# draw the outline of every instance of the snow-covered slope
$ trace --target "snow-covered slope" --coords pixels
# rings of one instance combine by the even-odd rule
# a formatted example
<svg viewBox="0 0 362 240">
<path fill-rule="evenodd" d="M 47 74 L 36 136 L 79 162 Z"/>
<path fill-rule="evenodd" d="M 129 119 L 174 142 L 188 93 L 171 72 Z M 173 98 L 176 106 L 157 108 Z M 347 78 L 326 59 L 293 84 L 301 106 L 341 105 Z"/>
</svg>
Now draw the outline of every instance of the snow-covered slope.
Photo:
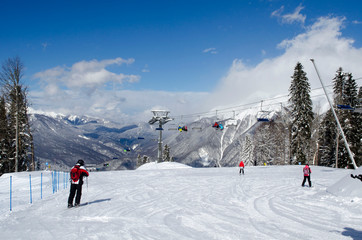
<svg viewBox="0 0 362 240">
<path fill-rule="evenodd" d="M 32 172 L 33 204 L 29 204 L 29 173 L 7 174 L 0 177 L 0 223 L 1 239 L 121 239 L 166 239 L 220 239 L 224 240 L 247 239 L 276 239 L 280 240 L 309 239 L 362 239 L 362 198 L 354 194 L 362 192 L 362 181 L 348 177 L 354 170 L 336 169 L 311 166 L 313 187 L 301 187 L 302 177 L 302 166 L 247 167 L 244 175 L 239 176 L 237 168 L 191 168 L 174 163 L 146 164 L 144 170 L 126 171 L 91 172 L 88 183 L 83 186 L 82 202 L 88 204 L 77 208 L 66 209 L 69 187 L 64 189 L 61 174 L 59 192 L 53 194 L 50 184 L 52 175 L 48 172 L 43 172 L 43 200 L 40 200 L 40 172 Z M 13 211 L 9 212 L 9 184 L 11 174 L 13 183 Z M 337 192 L 329 193 L 330 187 L 338 183 L 341 187 L 342 195 Z"/>
<path fill-rule="evenodd" d="M 327 189 L 328 192 L 335 195 L 336 196 L 341 196 L 348 197 L 353 196 L 357 197 L 362 198 L 362 182 L 358 181 L 356 181 L 356 179 L 351 178 L 350 174 L 345 176 L 345 177 L 331 186 Z M 351 174 L 356 175 L 362 175 L 362 166 L 357 169 L 352 171 Z"/>
</svg>

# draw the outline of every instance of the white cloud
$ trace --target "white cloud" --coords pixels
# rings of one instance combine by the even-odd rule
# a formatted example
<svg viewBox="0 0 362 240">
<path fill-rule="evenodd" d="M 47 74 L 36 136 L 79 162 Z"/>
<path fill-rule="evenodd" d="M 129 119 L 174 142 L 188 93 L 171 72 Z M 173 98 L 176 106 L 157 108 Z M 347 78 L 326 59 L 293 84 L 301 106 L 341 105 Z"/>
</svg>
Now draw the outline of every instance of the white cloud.
<svg viewBox="0 0 362 240">
<path fill-rule="evenodd" d="M 44 92 L 31 92 L 30 95 L 33 105 L 37 111 L 62 113 L 66 115 L 71 114 L 85 115 L 99 117 L 107 119 L 111 119 L 119 121 L 123 119 L 128 119 L 128 121 L 145 121 L 152 116 L 151 109 L 163 109 L 170 110 L 173 116 L 191 112 L 200 112 L 199 106 L 194 102 L 201 102 L 209 93 L 179 92 L 174 92 L 154 91 L 150 90 L 144 91 L 116 90 L 109 90 L 101 89 L 93 92 L 94 93 L 86 97 L 83 92 L 75 90 L 67 91 L 61 91 L 56 95 L 45 95 Z"/>
<path fill-rule="evenodd" d="M 135 75 L 118 74 L 108 71 L 106 67 L 112 65 L 131 64 L 135 61 L 132 59 L 125 60 L 121 58 L 116 59 L 84 61 L 77 62 L 70 67 L 56 67 L 35 74 L 34 78 L 42 80 L 42 91 L 34 91 L 30 92 L 30 97 L 35 111 L 48 112 L 56 112 L 62 114 L 75 114 L 92 116 L 115 120 L 128 119 L 132 121 L 148 120 L 152 115 L 151 110 L 156 106 L 163 109 L 169 109 L 173 115 L 180 115 L 185 112 L 200 111 L 194 103 L 202 101 L 208 93 L 178 92 L 174 93 L 148 90 L 149 91 L 139 91 L 121 90 L 117 87 L 109 88 L 103 87 L 107 84 L 121 84 L 125 81 L 132 82 L 138 81 L 140 77 Z M 145 69 L 148 69 L 148 65 L 145 65 Z"/>
<path fill-rule="evenodd" d="M 212 93 L 198 92 L 176 92 L 154 91 L 150 90 L 142 91 L 121 90 L 120 88 L 104 88 L 105 83 L 120 84 L 125 81 L 137 81 L 140 76 L 120 74 L 108 71 L 106 67 L 112 64 L 133 64 L 133 59 L 125 60 L 121 58 L 99 61 L 81 61 L 70 67 L 56 67 L 35 75 L 42 80 L 44 91 L 30 92 L 31 101 L 36 110 L 69 114 L 81 114 L 102 117 L 108 119 L 118 120 L 125 118 L 137 121 L 146 120 L 152 116 L 150 111 L 155 108 L 171 110 L 171 115 L 182 115 L 186 113 L 195 113 L 208 111 L 213 108 L 239 105 L 262 100 L 282 94 L 288 94 L 291 79 L 296 63 L 301 62 L 313 89 L 321 86 L 310 59 L 314 58 L 325 85 L 331 84 L 336 71 L 341 66 L 345 72 L 351 72 L 355 78 L 362 77 L 362 69 L 359 65 L 362 61 L 362 49 L 353 46 L 354 40 L 343 37 L 341 32 L 345 19 L 339 18 L 321 17 L 312 25 L 306 28 L 304 33 L 298 35 L 291 39 L 285 39 L 276 46 L 284 51 L 281 55 L 274 58 L 265 59 L 255 66 L 248 66 L 242 59 L 235 59 L 230 66 L 229 70 L 221 80 Z M 207 53 L 216 49 L 205 49 Z"/>
<path fill-rule="evenodd" d="M 291 79 L 296 63 L 301 62 L 313 89 L 321 86 L 310 59 L 314 58 L 325 84 L 332 84 L 332 80 L 338 68 L 342 67 L 345 72 L 350 72 L 356 77 L 362 77 L 362 71 L 360 64 L 362 61 L 362 49 L 353 47 L 354 40 L 342 37 L 341 29 L 343 28 L 344 18 L 337 18 L 321 17 L 311 26 L 307 28 L 305 32 L 291 39 L 287 39 L 281 42 L 278 47 L 285 50 L 283 54 L 277 57 L 270 59 L 265 59 L 256 66 L 247 66 L 241 59 L 235 59 L 226 75 L 220 82 L 208 101 L 213 107 L 229 105 L 234 106 L 269 98 L 279 94 L 288 94 Z"/>
<path fill-rule="evenodd" d="M 113 65 L 132 64 L 134 61 L 134 59 L 127 59 L 118 58 L 114 59 L 110 59 L 99 61 L 95 60 L 87 61 L 81 61 L 74 64 L 70 67 L 62 67 L 58 66 L 54 68 L 41 72 L 35 74 L 34 78 L 41 80 L 46 89 L 50 89 L 55 90 L 55 86 L 58 86 L 58 90 L 62 87 L 67 89 L 80 88 L 88 88 L 89 92 L 108 83 L 122 84 L 125 80 L 126 81 L 131 83 L 139 81 L 140 77 L 136 75 L 128 75 L 121 73 L 117 74 L 107 70 L 106 67 Z M 53 94 L 53 92 L 49 92 L 49 94 Z"/>
<path fill-rule="evenodd" d="M 216 51 L 216 48 L 206 48 L 208 49 L 204 49 L 203 52 L 204 53 L 208 53 L 215 54 L 219 53 Z"/>
<path fill-rule="evenodd" d="M 303 15 L 299 12 L 305 8 L 301 5 L 299 5 L 294 11 L 293 13 L 286 14 L 282 15 L 282 14 L 284 10 L 284 6 L 283 6 L 279 9 L 273 12 L 272 12 L 271 16 L 280 18 L 282 22 L 282 23 L 291 24 L 297 22 L 301 22 L 299 23 L 304 24 L 306 17 L 307 16 Z"/>
<path fill-rule="evenodd" d="M 276 17 L 281 17 L 281 15 L 284 10 L 284 6 L 281 6 L 279 9 L 272 12 L 271 16 Z"/>
</svg>

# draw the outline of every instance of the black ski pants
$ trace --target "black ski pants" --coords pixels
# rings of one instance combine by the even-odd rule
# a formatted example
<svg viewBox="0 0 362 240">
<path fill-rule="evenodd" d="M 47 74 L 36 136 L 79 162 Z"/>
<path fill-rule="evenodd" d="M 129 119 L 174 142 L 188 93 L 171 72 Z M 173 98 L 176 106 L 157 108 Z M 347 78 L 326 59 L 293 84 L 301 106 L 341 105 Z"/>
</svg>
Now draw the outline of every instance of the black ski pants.
<svg viewBox="0 0 362 240">
<path fill-rule="evenodd" d="M 71 184 L 69 197 L 68 200 L 68 205 L 73 205 L 73 201 L 75 194 L 76 196 L 75 201 L 75 205 L 79 205 L 80 203 L 82 192 L 82 184 Z"/>
<path fill-rule="evenodd" d="M 303 188 L 304 186 L 304 185 L 307 179 L 308 179 L 309 187 L 311 187 L 311 183 L 310 176 L 304 176 L 304 177 L 302 184 Z"/>
</svg>

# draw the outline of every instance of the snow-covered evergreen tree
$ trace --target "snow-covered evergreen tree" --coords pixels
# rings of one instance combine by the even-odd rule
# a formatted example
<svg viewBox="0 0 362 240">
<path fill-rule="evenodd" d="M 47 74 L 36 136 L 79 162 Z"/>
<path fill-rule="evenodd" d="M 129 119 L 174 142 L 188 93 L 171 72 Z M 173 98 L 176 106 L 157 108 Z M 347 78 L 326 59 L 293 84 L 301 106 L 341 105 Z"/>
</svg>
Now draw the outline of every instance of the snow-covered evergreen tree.
<svg viewBox="0 0 362 240">
<path fill-rule="evenodd" d="M 140 154 L 138 154 L 137 159 L 137 168 L 140 167 L 143 163 L 143 159 L 142 159 Z"/>
<path fill-rule="evenodd" d="M 15 171 L 34 170 L 35 166 L 34 159 L 34 155 L 33 140 L 30 128 L 29 120 L 27 111 L 28 107 L 27 94 L 26 87 L 21 82 L 24 67 L 19 57 L 14 58 L 9 58 L 2 66 L 2 70 L 0 73 L 0 79 L 5 96 L 7 117 L 9 150 L 6 155 L 7 160 L 9 163 L 9 171 Z"/>
<path fill-rule="evenodd" d="M 356 164 L 360 163 L 361 155 L 361 142 L 360 142 L 362 138 L 361 131 L 359 127 L 360 123 L 362 119 L 360 114 L 352 111 L 345 111 L 345 118 L 343 126 L 343 130 L 350 147 L 350 149 L 354 155 L 355 160 Z M 355 107 L 358 101 L 358 90 L 356 82 L 353 77 L 351 73 L 347 73 L 346 76 L 346 80 L 343 93 L 344 93 L 345 103 L 350 103 L 351 107 Z M 352 161 L 348 161 L 350 165 Z"/>
<path fill-rule="evenodd" d="M 275 136 L 271 131 L 271 127 L 269 123 L 261 123 L 261 126 L 256 129 L 254 136 L 253 144 L 254 146 L 254 165 L 260 165 L 269 164 L 273 162 L 275 155 L 274 156 L 275 144 Z"/>
<path fill-rule="evenodd" d="M 335 120 L 331 109 L 329 109 L 325 115 L 320 125 L 319 130 L 319 137 L 318 141 L 319 145 L 319 152 L 318 165 L 331 167 L 335 166 L 336 160 L 336 145 L 337 127 L 336 122 Z"/>
<path fill-rule="evenodd" d="M 356 138 L 357 141 L 356 142 L 357 152 L 355 153 L 356 159 L 355 157 L 356 165 L 358 166 L 362 166 L 362 125 L 362 113 L 360 112 L 355 112 L 355 114 L 358 114 L 357 117 L 356 125 L 357 133 L 359 137 L 359 139 Z M 362 87 L 359 88 L 357 99 L 358 97 L 358 101 L 355 107 L 360 109 L 361 107 L 362 109 Z"/>
<path fill-rule="evenodd" d="M 291 112 L 292 121 L 291 132 L 291 153 L 294 163 L 300 162 L 303 164 L 308 163 L 311 159 L 310 152 L 309 152 L 311 145 L 311 128 L 312 122 L 314 118 L 312 108 L 312 101 L 310 95 L 310 85 L 306 76 L 306 73 L 304 72 L 302 64 L 298 62 L 296 65 L 292 79 L 291 85 L 289 89 L 289 101 Z"/>
<path fill-rule="evenodd" d="M 245 138 L 244 144 L 243 144 L 241 156 L 241 160 L 243 160 L 245 166 L 253 166 L 254 164 L 253 153 L 254 147 L 251 139 L 249 135 L 246 135 Z"/>
<path fill-rule="evenodd" d="M 336 107 L 336 113 L 346 138 L 350 148 L 354 156 L 357 166 L 361 165 L 361 141 L 362 137 L 361 128 L 361 122 L 362 118 L 359 113 L 344 109 L 338 109 L 337 106 L 341 105 L 348 106 L 352 108 L 356 107 L 359 103 L 358 94 L 358 87 L 351 73 L 343 73 L 343 69 L 339 68 L 333 80 L 334 84 L 334 103 Z M 345 167 L 349 166 L 352 167 L 352 163 L 344 142 L 339 132 L 337 134 L 338 141 L 336 145 L 338 146 L 337 155 L 338 167 Z"/>
<path fill-rule="evenodd" d="M 170 151 L 170 147 L 166 144 L 164 147 L 163 156 L 162 158 L 164 160 L 162 161 L 169 162 L 171 161 Z"/>
<path fill-rule="evenodd" d="M 18 171 L 33 170 L 34 163 L 32 161 L 32 139 L 27 111 L 27 104 L 25 92 L 20 85 L 18 88 L 19 89 L 11 91 L 9 96 L 10 104 L 8 114 L 10 134 L 11 136 L 15 136 L 12 139 L 9 157 L 14 160 L 16 156 L 16 145 L 15 141 L 18 140 Z M 18 137 L 16 139 L 16 127 L 18 127 L 17 133 Z M 16 93 L 19 95 L 16 97 Z M 17 116 L 18 120 L 15 120 Z"/>
<path fill-rule="evenodd" d="M 10 140 L 9 136 L 7 115 L 6 110 L 5 101 L 4 97 L 1 97 L 0 102 L 0 149 L 1 153 L 0 156 L 0 174 L 10 172 L 11 167 L 11 163 L 8 158 L 9 146 L 9 140 Z"/>
</svg>

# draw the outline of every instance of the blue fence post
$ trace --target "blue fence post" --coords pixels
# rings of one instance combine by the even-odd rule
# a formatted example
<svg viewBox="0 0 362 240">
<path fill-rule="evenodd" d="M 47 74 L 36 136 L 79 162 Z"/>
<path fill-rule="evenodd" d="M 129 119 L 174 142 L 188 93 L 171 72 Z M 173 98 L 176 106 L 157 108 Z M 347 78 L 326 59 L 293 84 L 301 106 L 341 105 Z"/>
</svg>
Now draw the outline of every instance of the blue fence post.
<svg viewBox="0 0 362 240">
<path fill-rule="evenodd" d="M 30 204 L 32 204 L 32 193 L 31 180 L 31 174 L 29 174 L 29 178 L 30 190 Z"/>
<path fill-rule="evenodd" d="M 55 191 L 54 188 L 54 171 L 51 172 L 52 176 L 52 185 L 53 195 Z"/>
<path fill-rule="evenodd" d="M 54 180 L 53 184 L 54 192 L 58 191 L 57 190 L 56 185 L 56 180 L 57 174 L 56 176 L 56 171 L 54 171 Z"/>
<path fill-rule="evenodd" d="M 42 185 L 43 179 L 42 181 L 43 177 L 43 173 L 41 173 L 41 200 L 42 198 Z"/>
<path fill-rule="evenodd" d="M 58 171 L 57 185 L 57 191 L 59 191 L 60 190 L 59 185 L 60 176 L 60 172 Z"/>
<path fill-rule="evenodd" d="M 12 211 L 12 176 L 10 176 L 10 211 Z"/>
<path fill-rule="evenodd" d="M 54 191 L 56 194 L 57 190 L 57 173 L 55 169 L 54 174 L 54 184 L 53 182 L 54 186 Z"/>
</svg>

